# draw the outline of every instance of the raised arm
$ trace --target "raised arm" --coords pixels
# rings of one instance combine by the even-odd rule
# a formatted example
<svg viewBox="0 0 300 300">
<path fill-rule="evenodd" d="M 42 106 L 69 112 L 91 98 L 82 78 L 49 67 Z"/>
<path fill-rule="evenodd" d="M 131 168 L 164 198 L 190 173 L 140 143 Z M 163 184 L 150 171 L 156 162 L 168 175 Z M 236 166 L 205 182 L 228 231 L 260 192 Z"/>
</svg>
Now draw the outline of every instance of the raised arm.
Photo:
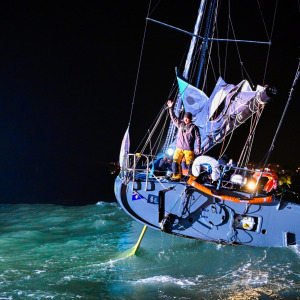
<svg viewBox="0 0 300 300">
<path fill-rule="evenodd" d="M 170 116 L 173 122 L 177 128 L 178 128 L 178 127 L 180 123 L 180 121 L 176 116 L 173 110 L 173 108 L 172 108 L 174 103 L 170 100 L 168 100 L 167 104 L 169 108 L 169 110 Z"/>
</svg>

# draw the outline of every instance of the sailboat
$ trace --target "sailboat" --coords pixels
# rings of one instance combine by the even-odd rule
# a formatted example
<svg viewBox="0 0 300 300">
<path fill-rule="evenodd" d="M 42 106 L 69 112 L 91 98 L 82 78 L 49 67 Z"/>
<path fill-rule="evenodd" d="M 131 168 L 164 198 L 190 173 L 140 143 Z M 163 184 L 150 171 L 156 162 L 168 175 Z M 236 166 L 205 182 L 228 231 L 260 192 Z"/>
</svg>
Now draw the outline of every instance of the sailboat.
<svg viewBox="0 0 300 300">
<path fill-rule="evenodd" d="M 170 180 L 170 170 L 163 170 L 159 168 L 161 160 L 171 159 L 175 149 L 177 130 L 172 121 L 166 133 L 162 131 L 158 134 L 158 150 L 154 154 L 152 146 L 149 154 L 144 152 L 166 111 L 165 101 L 141 152 L 130 153 L 129 125 L 123 138 L 119 160 L 121 170 L 115 181 L 114 189 L 116 198 L 123 210 L 134 219 L 150 228 L 174 235 L 204 241 L 236 246 L 275 247 L 285 247 L 300 244 L 300 204 L 279 183 L 278 174 L 267 168 L 267 163 L 281 124 L 281 120 L 269 151 L 260 168 L 255 169 L 249 168 L 249 159 L 256 128 L 264 108 L 276 93 L 276 88 L 269 85 L 254 85 L 243 77 L 238 84 L 227 83 L 221 76 L 217 79 L 214 87 L 209 95 L 200 87 L 201 77 L 205 83 L 208 68 L 211 60 L 210 56 L 214 42 L 260 44 L 270 44 L 270 42 L 230 39 L 220 39 L 214 37 L 219 8 L 219 0 L 201 0 L 193 34 L 150 18 L 148 13 L 146 20 L 191 35 L 189 50 L 182 73 L 176 70 L 178 92 L 175 96 L 174 114 L 181 119 L 185 111 L 193 114 L 193 122 L 199 129 L 201 137 L 201 154 L 194 160 L 191 170 L 181 181 L 175 182 Z M 235 129 L 244 124 L 249 118 L 251 122 L 250 131 L 237 163 L 225 158 L 223 144 L 226 138 L 230 140 Z M 222 146 L 219 157 L 210 155 L 212 149 L 221 144 Z M 291 99 L 293 90 L 299 75 L 299 64 L 286 107 Z M 190 74 L 191 65 L 197 65 L 198 71 L 194 80 Z"/>
</svg>

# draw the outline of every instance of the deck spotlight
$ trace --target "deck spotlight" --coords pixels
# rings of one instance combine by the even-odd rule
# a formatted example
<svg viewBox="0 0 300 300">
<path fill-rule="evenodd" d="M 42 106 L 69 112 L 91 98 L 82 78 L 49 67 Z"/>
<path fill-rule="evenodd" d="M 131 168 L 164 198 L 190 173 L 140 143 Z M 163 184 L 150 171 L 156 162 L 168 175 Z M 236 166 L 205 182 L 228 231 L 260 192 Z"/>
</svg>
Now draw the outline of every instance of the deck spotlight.
<svg viewBox="0 0 300 300">
<path fill-rule="evenodd" d="M 173 148 L 169 148 L 167 149 L 167 153 L 169 156 L 173 156 L 174 152 L 175 152 Z"/>
<path fill-rule="evenodd" d="M 249 181 L 246 186 L 247 186 L 248 189 L 252 191 L 254 191 L 256 187 L 256 183 L 253 181 Z"/>
</svg>

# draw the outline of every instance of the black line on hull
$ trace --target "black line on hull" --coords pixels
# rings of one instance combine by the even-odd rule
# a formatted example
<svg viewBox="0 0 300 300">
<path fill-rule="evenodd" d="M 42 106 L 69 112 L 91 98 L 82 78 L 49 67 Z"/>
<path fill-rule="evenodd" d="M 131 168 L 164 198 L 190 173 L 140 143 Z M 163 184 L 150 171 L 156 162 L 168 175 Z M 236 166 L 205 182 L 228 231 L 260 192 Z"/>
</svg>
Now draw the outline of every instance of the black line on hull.
<svg viewBox="0 0 300 300">
<path fill-rule="evenodd" d="M 127 185 L 122 183 L 121 190 L 121 199 L 122 203 L 130 215 L 131 213 L 131 215 L 145 224 L 149 226 L 154 227 L 158 229 L 160 229 L 160 227 L 154 225 L 146 221 L 136 214 L 131 208 L 128 203 L 126 189 L 127 191 Z"/>
</svg>

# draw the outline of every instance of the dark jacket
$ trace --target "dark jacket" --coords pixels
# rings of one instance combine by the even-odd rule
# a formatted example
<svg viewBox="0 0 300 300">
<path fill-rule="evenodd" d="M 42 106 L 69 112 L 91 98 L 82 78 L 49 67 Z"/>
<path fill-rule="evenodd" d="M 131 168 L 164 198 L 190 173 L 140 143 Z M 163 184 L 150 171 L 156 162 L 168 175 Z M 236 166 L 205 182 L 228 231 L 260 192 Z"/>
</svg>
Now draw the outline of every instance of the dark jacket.
<svg viewBox="0 0 300 300">
<path fill-rule="evenodd" d="M 172 161 L 168 161 L 168 159 L 163 157 L 164 158 L 161 158 L 159 162 L 158 169 L 161 171 L 172 171 Z"/>
<path fill-rule="evenodd" d="M 172 108 L 173 107 L 169 108 L 169 112 L 172 120 L 178 129 L 178 133 L 176 147 L 177 148 L 184 150 L 190 150 L 194 151 L 195 138 L 197 142 L 197 149 L 200 153 L 201 145 L 201 138 L 200 133 L 198 128 L 195 124 L 191 123 L 190 124 L 186 124 L 178 119 L 175 115 Z"/>
</svg>

